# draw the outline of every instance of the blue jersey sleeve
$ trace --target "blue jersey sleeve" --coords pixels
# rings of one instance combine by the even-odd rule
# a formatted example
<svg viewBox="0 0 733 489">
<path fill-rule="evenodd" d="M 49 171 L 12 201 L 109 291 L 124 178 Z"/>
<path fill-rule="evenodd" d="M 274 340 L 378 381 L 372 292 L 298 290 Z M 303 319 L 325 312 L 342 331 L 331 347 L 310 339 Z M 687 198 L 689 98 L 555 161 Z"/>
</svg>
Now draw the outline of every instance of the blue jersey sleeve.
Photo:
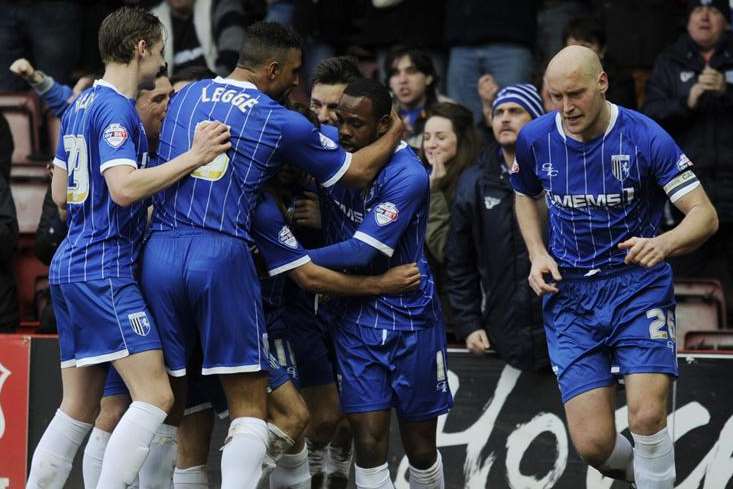
<svg viewBox="0 0 733 489">
<path fill-rule="evenodd" d="M 310 261 L 309 257 L 287 225 L 285 219 L 272 196 L 264 192 L 253 212 L 252 229 L 252 237 L 266 264 L 269 276 L 274 276 L 301 266 Z"/>
<path fill-rule="evenodd" d="M 342 148 L 331 138 L 324 134 L 315 127 L 301 114 L 291 112 L 286 119 L 282 129 L 281 154 L 285 161 L 306 171 L 317 179 L 322 186 L 329 187 L 336 183 L 348 169 L 351 161 L 351 153 L 347 152 Z"/>
<path fill-rule="evenodd" d="M 650 121 L 652 125 L 650 129 L 649 152 L 652 169 L 656 181 L 663 189 L 673 203 L 701 184 L 691 169 L 692 163 L 668 133 L 655 123 Z"/>
<path fill-rule="evenodd" d="M 414 168 L 405 168 L 388 179 L 383 184 L 373 206 L 365 216 L 354 235 L 355 238 L 375 248 L 387 256 L 392 257 L 394 249 L 411 220 L 412 216 L 422 208 L 429 195 L 429 182 L 427 174 L 422 167 Z"/>
<path fill-rule="evenodd" d="M 544 190 L 540 180 L 535 173 L 536 166 L 535 156 L 531 146 L 527 140 L 526 135 L 520 131 L 515 146 L 515 160 L 512 165 L 510 173 L 510 180 L 512 185 L 516 192 L 535 198 L 539 196 Z"/>
<path fill-rule="evenodd" d="M 110 98 L 100 105 L 96 113 L 95 129 L 98 140 L 94 142 L 98 147 L 99 155 L 100 173 L 114 166 L 126 165 L 138 168 L 138 153 L 135 142 L 139 137 L 139 118 L 132 104 L 120 97 Z"/>
</svg>

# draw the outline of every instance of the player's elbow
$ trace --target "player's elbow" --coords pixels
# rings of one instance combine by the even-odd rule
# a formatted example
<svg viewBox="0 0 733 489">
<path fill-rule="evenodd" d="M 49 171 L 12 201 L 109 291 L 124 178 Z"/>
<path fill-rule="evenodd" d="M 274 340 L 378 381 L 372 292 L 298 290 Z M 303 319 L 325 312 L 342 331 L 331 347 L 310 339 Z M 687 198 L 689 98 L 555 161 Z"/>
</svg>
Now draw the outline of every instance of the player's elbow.
<svg viewBox="0 0 733 489">
<path fill-rule="evenodd" d="M 311 262 L 306 263 L 306 264 L 295 269 L 290 272 L 290 278 L 295 281 L 298 286 L 303 289 L 314 292 L 318 292 L 322 291 L 323 283 L 320 272 L 321 268 Z"/>
</svg>

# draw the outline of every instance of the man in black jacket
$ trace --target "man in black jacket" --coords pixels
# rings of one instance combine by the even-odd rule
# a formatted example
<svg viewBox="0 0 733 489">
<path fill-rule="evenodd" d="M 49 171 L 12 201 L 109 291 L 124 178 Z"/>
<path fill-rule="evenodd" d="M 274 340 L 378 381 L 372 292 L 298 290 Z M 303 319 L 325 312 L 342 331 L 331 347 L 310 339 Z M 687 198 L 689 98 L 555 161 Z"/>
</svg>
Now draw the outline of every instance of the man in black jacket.
<svg viewBox="0 0 733 489">
<path fill-rule="evenodd" d="M 720 225 L 718 233 L 694 253 L 670 261 L 678 275 L 694 276 L 712 272 L 703 268 L 713 258 L 725 258 L 729 275 L 733 270 L 733 184 L 733 75 L 733 36 L 727 28 L 730 9 L 727 0 L 691 0 L 689 4 L 687 32 L 657 58 L 653 72 L 648 82 L 643 112 L 652 117 L 668 130 L 691 160 L 695 162 L 695 172 L 705 188 L 719 215 Z"/>
<path fill-rule="evenodd" d="M 527 282 L 530 266 L 527 252 L 514 213 L 514 192 L 509 181 L 509 170 L 514 159 L 514 145 L 520 129 L 527 123 L 543 113 L 542 101 L 535 87 L 527 84 L 509 86 L 499 92 L 493 104 L 492 127 L 497 144 L 487 149 L 478 163 L 467 169 L 459 179 L 451 214 L 451 227 L 446 247 L 447 288 L 450 302 L 455 312 L 455 333 L 460 338 L 464 338 L 468 349 L 475 353 L 481 353 L 492 346 L 508 364 L 524 370 L 536 370 L 548 366 L 547 351 L 539 298 L 533 293 Z"/>
<path fill-rule="evenodd" d="M 10 168 L 12 155 L 14 148 L 12 136 L 7 120 L 0 113 L 0 333 L 7 332 L 14 332 L 19 322 L 19 316 L 17 298 L 17 289 L 14 268 L 14 263 L 18 234 L 18 225 L 16 211 L 10 188 Z"/>
</svg>

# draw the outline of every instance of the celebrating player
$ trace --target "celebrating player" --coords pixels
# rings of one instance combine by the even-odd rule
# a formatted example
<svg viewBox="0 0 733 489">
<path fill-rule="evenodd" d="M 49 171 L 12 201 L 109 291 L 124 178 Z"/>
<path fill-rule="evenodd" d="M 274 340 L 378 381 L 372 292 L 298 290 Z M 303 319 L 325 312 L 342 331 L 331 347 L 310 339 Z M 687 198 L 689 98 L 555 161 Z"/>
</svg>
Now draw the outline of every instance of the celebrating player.
<svg viewBox="0 0 733 489">
<path fill-rule="evenodd" d="M 258 481 L 269 437 L 266 419 L 267 358 L 263 342 L 265 331 L 259 286 L 249 250 L 251 213 L 261 185 L 276 172 L 284 159 L 302 166 L 327 187 L 342 179 L 353 184 L 365 184 L 377 173 L 398 141 L 401 125 L 395 120 L 385 136 L 361 151 L 349 154 L 320 132 L 303 116 L 277 103 L 298 83 L 298 70 L 301 64 L 301 41 L 291 30 L 277 24 L 258 23 L 247 29 L 237 68 L 226 78 L 194 82 L 184 87 L 172 100 L 162 132 L 158 154 L 161 162 L 177 156 L 189 147 L 193 130 L 203 121 L 218 120 L 232 127 L 232 151 L 211 161 L 175 186 L 156 195 L 151 237 L 146 246 L 142 280 L 144 291 L 160 329 L 168 373 L 177 378 L 184 377 L 195 336 L 199 337 L 203 352 L 203 375 L 220 374 L 232 421 L 222 457 L 222 489 L 253 487 Z M 172 417 L 181 417 L 186 396 L 177 396 Z M 175 381 L 176 394 L 184 392 L 182 382 Z"/>
<path fill-rule="evenodd" d="M 49 279 L 59 334 L 63 390 L 62 403 L 34 452 L 28 483 L 29 488 L 62 488 L 68 476 L 74 456 L 89 429 L 98 409 L 109 361 L 114 365 L 128 387 L 133 401 L 113 432 L 106 450 L 98 486 L 106 488 L 124 488 L 133 482 L 147 454 L 151 440 L 173 402 L 172 393 L 165 373 L 157 331 L 147 311 L 134 276 L 146 218 L 145 205 L 139 201 L 171 184 L 229 148 L 227 127 L 217 123 L 203 126 L 196 132 L 191 149 L 166 165 L 146 170 L 147 138 L 133 102 L 140 89 L 153 89 L 155 77 L 163 65 L 161 27 L 157 19 L 142 9 L 122 8 L 107 16 L 99 30 L 99 46 L 105 66 L 105 76 L 81 94 L 63 116 L 61 136 L 54 161 L 52 188 L 54 203 L 67 209 L 68 234 L 52 259 Z"/>
<path fill-rule="evenodd" d="M 368 274 L 378 274 L 392 266 L 414 261 L 418 264 L 422 277 L 420 288 L 413 292 L 375 297 L 342 299 L 328 303 L 332 314 L 339 322 L 333 325 L 342 409 L 347 415 L 354 433 L 356 457 L 356 484 L 358 488 L 392 488 L 387 461 L 389 425 L 392 407 L 396 407 L 403 442 L 410 464 L 410 485 L 417 488 L 443 488 L 443 472 L 441 459 L 436 447 L 436 419 L 451 408 L 452 398 L 447 382 L 445 330 L 433 280 L 423 253 L 429 192 L 428 172 L 404 141 L 393 154 L 391 160 L 364 192 L 353 191 L 339 184 L 323 192 L 323 226 L 329 246 L 309 251 L 309 255 L 316 264 L 336 269 L 348 269 Z M 389 128 L 391 102 L 388 90 L 377 82 L 360 78 L 347 86 L 338 106 L 340 143 L 347 149 L 356 150 L 372 142 Z"/>
<path fill-rule="evenodd" d="M 549 94 L 561 109 L 532 121 L 523 128 L 516 143 L 516 160 L 512 170 L 517 216 L 532 261 L 529 282 L 537 294 L 546 294 L 543 306 L 550 358 L 558 380 L 573 443 L 583 459 L 609 477 L 634 481 L 640 489 L 672 489 L 675 478 L 673 442 L 666 428 L 666 408 L 671 380 L 677 376 L 673 279 L 665 258 L 693 250 L 717 230 L 717 217 L 686 156 L 663 129 L 643 115 L 605 101 L 608 80 L 595 53 L 586 47 L 572 46 L 562 50 L 551 60 L 545 75 Z M 624 376 L 630 430 L 635 442 L 633 450 L 628 440 L 615 431 L 615 375 Z M 658 234 L 666 198 L 686 215 L 679 225 L 666 233 Z M 549 208 L 550 243 L 547 249 L 543 241 L 538 198 L 544 195 Z"/>
</svg>

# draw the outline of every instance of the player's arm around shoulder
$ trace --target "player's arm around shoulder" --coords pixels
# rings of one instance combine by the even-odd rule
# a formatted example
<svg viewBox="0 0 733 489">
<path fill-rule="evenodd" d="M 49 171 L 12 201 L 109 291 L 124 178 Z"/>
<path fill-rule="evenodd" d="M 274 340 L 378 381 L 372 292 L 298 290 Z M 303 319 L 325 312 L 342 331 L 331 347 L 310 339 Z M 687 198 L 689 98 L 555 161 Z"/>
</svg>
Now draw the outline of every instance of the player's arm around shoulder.
<svg viewBox="0 0 733 489">
<path fill-rule="evenodd" d="M 207 121 L 197 125 L 192 145 L 190 149 L 172 160 L 163 164 L 150 168 L 134 168 L 130 166 L 113 166 L 107 169 L 103 173 L 109 189 L 111 198 L 118 206 L 128 206 L 141 199 L 146 198 L 166 188 L 189 174 L 197 168 L 210 162 L 231 148 L 229 127 L 219 122 L 213 121 Z"/>
<path fill-rule="evenodd" d="M 348 296 L 379 295 L 390 295 L 399 294 L 419 287 L 421 275 L 415 263 L 400 265 L 392 268 L 382 275 L 374 276 L 348 275 L 325 268 L 310 261 L 290 271 L 290 277 L 303 289 L 314 292 Z"/>
<path fill-rule="evenodd" d="M 619 248 L 628 250 L 625 260 L 626 264 L 635 264 L 647 267 L 653 267 L 668 257 L 675 256 L 691 252 L 700 246 L 718 230 L 719 223 L 717 213 L 702 186 L 698 185 L 683 196 L 676 200 L 674 204 L 686 217 L 674 228 L 656 237 L 650 238 L 633 237 L 619 244 Z"/>
</svg>

